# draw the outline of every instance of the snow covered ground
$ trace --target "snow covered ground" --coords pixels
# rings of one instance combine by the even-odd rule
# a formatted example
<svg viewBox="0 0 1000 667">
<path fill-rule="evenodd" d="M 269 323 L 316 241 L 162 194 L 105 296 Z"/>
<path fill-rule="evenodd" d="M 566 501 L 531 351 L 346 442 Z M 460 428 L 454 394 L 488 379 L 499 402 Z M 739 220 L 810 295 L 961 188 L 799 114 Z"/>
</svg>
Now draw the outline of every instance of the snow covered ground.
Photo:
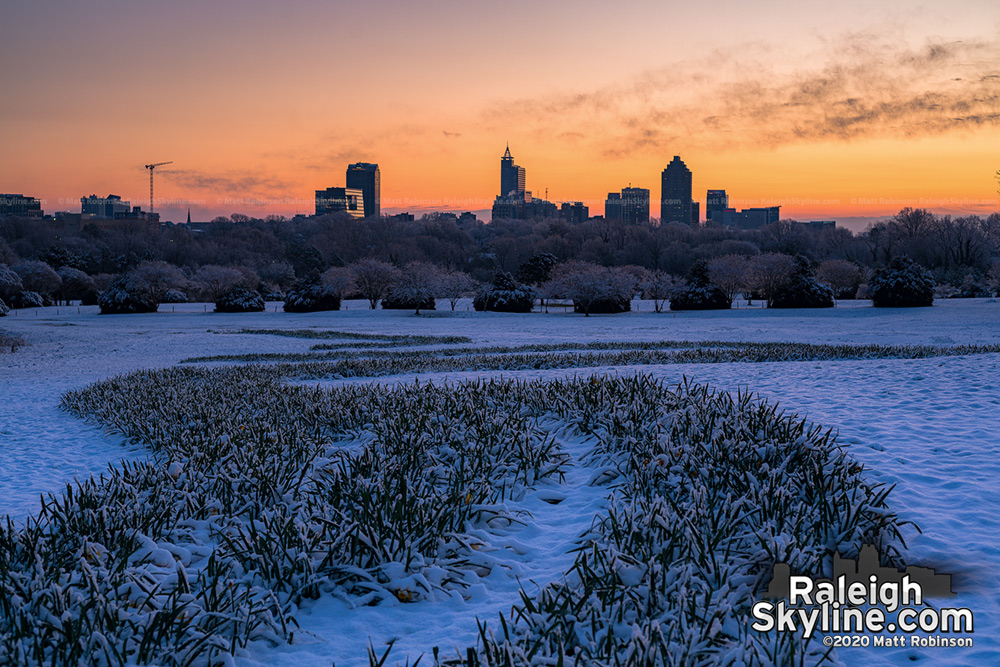
<svg viewBox="0 0 1000 667">
<path fill-rule="evenodd" d="M 294 315 L 276 312 L 230 315 L 205 313 L 202 304 L 188 304 L 156 315 L 98 316 L 95 308 L 25 311 L 0 320 L 0 329 L 25 337 L 31 346 L 0 355 L 0 513 L 23 517 L 38 507 L 40 492 L 58 492 L 72 477 L 96 474 L 122 458 L 144 456 L 144 452 L 60 412 L 57 405 L 62 392 L 124 371 L 168 366 L 190 356 L 258 351 L 304 351 L 317 341 L 272 336 L 218 335 L 210 331 L 248 328 L 318 328 L 384 334 L 465 335 L 482 344 L 668 339 L 921 344 L 1000 343 L 1000 303 L 984 300 L 943 301 L 931 309 L 875 310 L 866 303 L 846 303 L 826 311 L 768 311 L 757 308 L 713 313 L 655 314 L 648 302 L 636 304 L 639 313 L 585 318 L 569 314 L 500 315 L 469 312 L 464 301 L 457 312 L 441 311 L 416 318 L 409 312 L 367 311 L 361 303 L 349 302 L 347 312 Z M 908 536 L 910 562 L 955 574 L 959 605 L 973 609 L 976 623 L 975 648 L 921 649 L 841 649 L 838 657 L 846 664 L 1000 664 L 1000 548 L 1000 505 L 994 491 L 1000 479 L 1000 354 L 937 359 L 618 367 L 597 372 L 650 372 L 676 381 L 682 374 L 729 390 L 746 387 L 822 425 L 834 428 L 875 480 L 896 483 L 891 506 L 924 530 Z M 388 640 L 398 639 L 391 656 L 402 658 L 430 648 L 473 644 L 477 633 L 475 617 L 492 621 L 517 598 L 517 580 L 500 576 L 470 601 L 406 604 L 351 610 L 334 600 L 323 601 L 301 614 L 293 646 L 255 647 L 249 664 L 366 665 L 365 648 L 370 640 L 380 654 Z M 561 490 L 567 499 L 555 506 L 529 495 L 523 508 L 533 513 L 535 523 L 510 535 L 526 552 L 515 567 L 522 581 L 543 584 L 566 568 L 573 539 L 600 509 L 601 494 L 579 484 L 586 472 L 575 465 Z M 551 377 L 596 372 L 587 371 L 530 371 L 489 375 Z M 574 460 L 580 455 L 578 442 L 562 443 Z M 460 379 L 470 374 L 431 374 L 433 379 Z M 381 378 L 383 383 L 412 378 Z"/>
</svg>

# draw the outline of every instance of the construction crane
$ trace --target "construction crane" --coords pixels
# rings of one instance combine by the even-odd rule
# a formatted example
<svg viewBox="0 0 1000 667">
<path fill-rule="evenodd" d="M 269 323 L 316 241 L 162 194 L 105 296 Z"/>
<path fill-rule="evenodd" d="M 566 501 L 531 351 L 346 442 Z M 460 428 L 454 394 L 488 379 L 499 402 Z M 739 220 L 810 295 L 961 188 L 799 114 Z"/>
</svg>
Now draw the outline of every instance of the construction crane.
<svg viewBox="0 0 1000 667">
<path fill-rule="evenodd" d="M 172 161 L 163 162 L 150 164 L 146 164 L 145 168 L 149 170 L 150 180 L 150 202 L 149 211 L 150 217 L 152 217 L 154 206 L 153 176 L 154 170 L 157 167 L 173 163 Z"/>
</svg>

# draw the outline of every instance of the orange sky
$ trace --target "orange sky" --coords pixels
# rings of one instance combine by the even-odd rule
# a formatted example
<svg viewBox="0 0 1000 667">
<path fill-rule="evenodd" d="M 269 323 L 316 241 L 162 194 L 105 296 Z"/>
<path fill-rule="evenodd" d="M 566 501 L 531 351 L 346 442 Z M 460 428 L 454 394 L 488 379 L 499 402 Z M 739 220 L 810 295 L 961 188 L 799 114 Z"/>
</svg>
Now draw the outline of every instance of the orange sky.
<svg viewBox="0 0 1000 667">
<path fill-rule="evenodd" d="M 0 79 L 11 92 L 0 97 L 0 190 L 42 197 L 45 211 L 78 210 L 81 195 L 116 193 L 148 207 L 147 161 L 174 161 L 157 176 L 157 208 L 167 219 L 182 220 L 189 206 L 196 221 L 240 211 L 251 215 L 311 213 L 314 189 L 343 184 L 347 162 L 376 161 L 381 165 L 383 210 L 487 210 L 499 186 L 499 158 L 508 140 L 517 163 L 527 169 L 528 189 L 553 201 L 584 200 L 599 214 L 606 194 L 629 185 L 651 188 L 656 216 L 660 170 L 678 153 L 693 171 L 695 198 L 704 201 L 706 188 L 726 188 L 735 206 L 782 204 L 783 216 L 808 219 L 887 215 L 908 204 L 953 213 L 1000 211 L 995 174 L 1000 164 L 1000 11 L 994 1 L 927 2 L 918 10 L 902 1 L 837 3 L 766 1 L 752 5 L 725 0 L 680 7 L 661 2 L 612 3 L 581 1 L 482 3 L 438 0 L 424 3 L 378 0 L 362 5 L 297 0 L 279 5 L 257 1 L 212 3 L 78 2 L 13 2 L 0 26 Z"/>
</svg>

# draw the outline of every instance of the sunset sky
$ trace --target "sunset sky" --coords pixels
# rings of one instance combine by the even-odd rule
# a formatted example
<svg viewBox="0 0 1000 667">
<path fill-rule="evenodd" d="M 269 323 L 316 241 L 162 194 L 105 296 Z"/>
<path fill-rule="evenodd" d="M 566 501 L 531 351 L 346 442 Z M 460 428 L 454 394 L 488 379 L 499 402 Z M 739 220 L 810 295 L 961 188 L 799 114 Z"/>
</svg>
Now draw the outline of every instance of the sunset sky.
<svg viewBox="0 0 1000 667">
<path fill-rule="evenodd" d="M 600 214 L 606 194 L 631 184 L 651 189 L 657 215 L 660 172 L 676 154 L 693 170 L 695 198 L 704 202 L 706 188 L 726 188 L 734 206 L 782 205 L 782 217 L 843 220 L 888 215 L 909 204 L 955 214 L 999 211 L 996 172 L 1000 165 L 1000 8 L 995 0 L 844 2 L 779 1 L 617 2 L 573 0 L 319 2 L 90 0 L 12 0 L 0 11 L 0 191 L 41 197 L 45 212 L 79 211 L 81 195 L 114 193 L 148 207 L 147 162 L 174 161 L 156 176 L 157 209 L 167 219 L 182 221 L 189 206 L 195 221 L 240 211 L 251 215 L 313 213 L 313 190 L 342 184 L 347 163 L 373 160 L 381 165 L 383 211 L 487 210 L 499 188 L 499 159 L 508 141 L 516 162 L 526 168 L 528 189 L 553 201 L 583 200 Z"/>
</svg>

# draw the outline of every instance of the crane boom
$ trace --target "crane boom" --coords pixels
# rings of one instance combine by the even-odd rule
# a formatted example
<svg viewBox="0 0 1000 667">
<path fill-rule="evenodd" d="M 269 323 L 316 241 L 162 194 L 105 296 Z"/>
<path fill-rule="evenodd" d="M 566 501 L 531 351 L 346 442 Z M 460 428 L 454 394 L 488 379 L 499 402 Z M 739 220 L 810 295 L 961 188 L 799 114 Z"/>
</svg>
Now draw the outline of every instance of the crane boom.
<svg viewBox="0 0 1000 667">
<path fill-rule="evenodd" d="M 150 180 L 150 203 L 149 210 L 150 218 L 152 217 L 154 206 L 154 200 L 153 179 L 154 169 L 157 167 L 173 163 L 173 161 L 168 161 L 156 163 L 146 164 L 145 168 L 149 170 Z"/>
</svg>

